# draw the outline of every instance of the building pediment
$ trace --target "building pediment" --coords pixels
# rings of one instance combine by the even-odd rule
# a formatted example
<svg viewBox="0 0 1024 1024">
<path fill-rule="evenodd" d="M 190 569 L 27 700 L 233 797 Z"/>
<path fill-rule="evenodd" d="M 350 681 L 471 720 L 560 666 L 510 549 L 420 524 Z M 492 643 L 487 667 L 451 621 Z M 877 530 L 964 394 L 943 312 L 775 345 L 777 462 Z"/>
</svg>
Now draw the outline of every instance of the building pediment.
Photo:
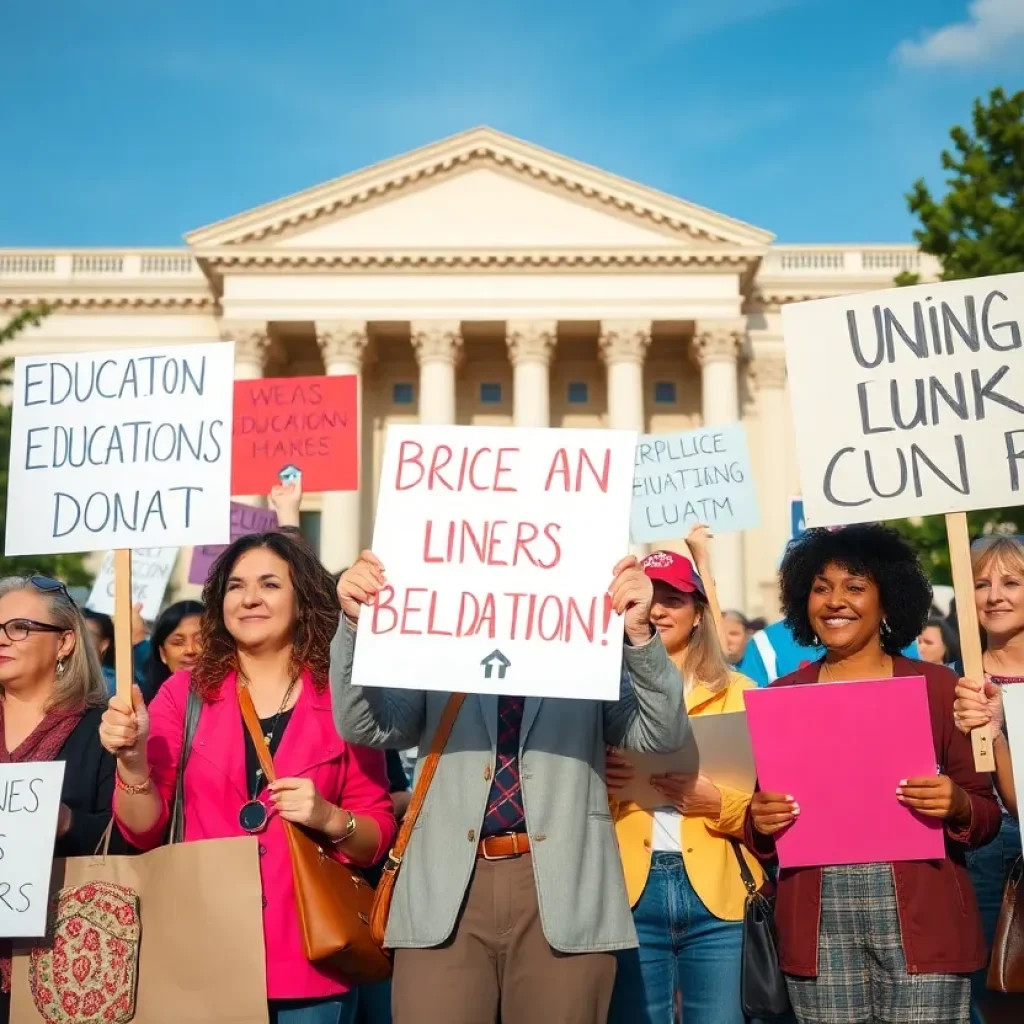
<svg viewBox="0 0 1024 1024">
<path fill-rule="evenodd" d="M 251 264 L 304 265 L 328 262 L 405 265 L 503 261 L 552 263 L 594 260 L 613 254 L 639 263 L 744 261 L 761 255 L 773 238 L 768 232 L 486 128 L 478 128 L 190 233 L 186 239 L 201 258 L 214 265 Z"/>
</svg>

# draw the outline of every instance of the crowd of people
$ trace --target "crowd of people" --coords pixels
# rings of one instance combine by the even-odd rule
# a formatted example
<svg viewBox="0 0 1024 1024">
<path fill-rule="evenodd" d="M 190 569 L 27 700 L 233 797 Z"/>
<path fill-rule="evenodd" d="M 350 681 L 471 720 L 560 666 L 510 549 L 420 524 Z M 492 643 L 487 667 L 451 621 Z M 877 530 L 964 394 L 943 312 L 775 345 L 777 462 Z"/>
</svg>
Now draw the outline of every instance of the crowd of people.
<svg viewBox="0 0 1024 1024">
<path fill-rule="evenodd" d="M 263 896 L 268 1014 L 278 1024 L 486 1024 L 490 1022 L 742 1024 L 741 975 L 747 883 L 773 892 L 778 951 L 794 1018 L 800 1024 L 937 1024 L 1023 1020 L 1021 997 L 989 993 L 983 981 L 1005 879 L 1021 850 L 1001 687 L 1024 681 L 1024 544 L 1013 538 L 987 539 L 973 547 L 976 605 L 985 643 L 984 679 L 964 679 L 953 625 L 935 612 L 929 581 L 909 544 L 881 524 L 808 531 L 789 546 L 779 569 L 783 620 L 766 628 L 709 600 L 714 567 L 707 530 L 690 534 L 691 556 L 666 551 L 608 566 L 610 603 L 624 618 L 620 696 L 613 702 L 471 695 L 453 706 L 451 694 L 411 687 L 362 688 L 351 681 L 359 615 L 387 582 L 387 568 L 370 552 L 333 578 L 297 530 L 299 494 L 294 483 L 271 494 L 281 527 L 235 541 L 215 562 L 201 601 L 168 606 L 150 630 L 135 621 L 132 701 L 112 691 L 112 630 L 104 617 L 80 611 L 62 582 L 37 575 L 0 580 L 0 761 L 67 761 L 54 855 L 90 856 L 113 817 L 120 850 L 149 851 L 167 840 L 186 719 L 197 708 L 199 725 L 184 770 L 184 841 L 258 835 Z M 670 753 L 686 743 L 692 717 L 743 711 L 745 689 L 924 675 L 938 773 L 895 781 L 902 804 L 943 824 L 944 860 L 778 869 L 774 842 L 800 815 L 800 793 L 737 792 L 703 775 L 665 773 L 649 780 L 664 802 L 653 810 L 619 796 L 633 776 L 636 753 Z M 305 956 L 284 822 L 301 824 L 339 860 L 378 878 L 411 798 L 401 752 L 413 750 L 421 768 L 451 707 L 457 712 L 397 877 L 385 936 L 395 964 L 391 981 L 363 985 Z M 975 771 L 969 733 L 994 726 L 995 775 Z M 269 784 L 241 708 L 251 700 L 277 776 Z M 835 792 L 847 808 L 850 832 L 871 829 L 853 793 Z M 10 992 L 10 950 L 0 957 L 4 993 Z"/>
</svg>

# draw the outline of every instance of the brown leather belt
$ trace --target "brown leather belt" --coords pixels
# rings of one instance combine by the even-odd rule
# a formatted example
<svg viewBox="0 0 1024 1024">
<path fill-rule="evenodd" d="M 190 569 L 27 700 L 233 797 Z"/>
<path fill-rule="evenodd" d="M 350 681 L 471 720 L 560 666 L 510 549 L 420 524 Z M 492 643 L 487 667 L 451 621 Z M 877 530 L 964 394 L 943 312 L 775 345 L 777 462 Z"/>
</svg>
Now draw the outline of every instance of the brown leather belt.
<svg viewBox="0 0 1024 1024">
<path fill-rule="evenodd" d="M 529 836 L 525 833 L 508 833 L 485 838 L 478 844 L 477 857 L 490 861 L 513 858 L 529 852 L 530 848 Z"/>
</svg>

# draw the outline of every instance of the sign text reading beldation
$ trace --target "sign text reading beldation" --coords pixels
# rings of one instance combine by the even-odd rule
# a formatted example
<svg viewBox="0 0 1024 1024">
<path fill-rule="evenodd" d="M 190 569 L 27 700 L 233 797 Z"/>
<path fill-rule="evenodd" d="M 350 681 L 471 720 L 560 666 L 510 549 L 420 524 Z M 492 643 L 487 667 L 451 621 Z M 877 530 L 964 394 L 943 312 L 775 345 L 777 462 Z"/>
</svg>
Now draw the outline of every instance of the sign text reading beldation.
<svg viewBox="0 0 1024 1024">
<path fill-rule="evenodd" d="M 627 431 L 391 426 L 382 469 L 373 547 L 386 569 L 388 584 L 361 618 L 354 679 L 358 684 L 494 692 L 499 678 L 503 694 L 615 699 L 619 690 L 622 620 L 613 615 L 607 593 L 614 564 L 627 552 L 631 478 L 636 434 Z"/>
<path fill-rule="evenodd" d="M 227 540 L 231 441 L 233 345 L 216 343 L 47 357 L 20 357 L 16 360 L 6 546 L 8 555 L 117 548 L 169 546 Z"/>
<path fill-rule="evenodd" d="M 1021 503 L 1024 462 L 1024 273 L 969 280 L 945 282 L 784 306 L 783 321 L 802 488 L 809 525 L 829 525 L 1000 507 Z"/>
</svg>

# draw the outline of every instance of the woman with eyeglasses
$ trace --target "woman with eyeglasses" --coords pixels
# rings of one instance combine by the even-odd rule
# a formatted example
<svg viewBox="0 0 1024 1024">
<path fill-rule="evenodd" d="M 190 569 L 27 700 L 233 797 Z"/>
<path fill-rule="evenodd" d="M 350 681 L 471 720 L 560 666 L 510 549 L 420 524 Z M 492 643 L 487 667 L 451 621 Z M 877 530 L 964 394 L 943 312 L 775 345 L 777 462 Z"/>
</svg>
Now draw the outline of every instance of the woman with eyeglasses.
<svg viewBox="0 0 1024 1024">
<path fill-rule="evenodd" d="M 305 959 L 284 820 L 303 826 L 318 836 L 324 849 L 341 861 L 360 866 L 370 865 L 389 849 L 396 831 L 382 753 L 342 742 L 334 727 L 328 678 L 331 642 L 339 620 L 340 608 L 333 581 L 304 540 L 283 531 L 244 536 L 217 558 L 204 589 L 200 653 L 193 669 L 170 676 L 148 708 L 136 687 L 133 706 L 112 697 L 99 730 L 103 745 L 118 757 L 114 811 L 119 826 L 134 845 L 151 850 L 163 841 L 181 752 L 185 714 L 191 696 L 203 703 L 185 774 L 185 841 L 259 835 L 270 1024 L 351 1024 L 358 994 L 347 979 Z M 267 744 L 278 780 L 267 786 L 240 708 L 251 699 L 261 728 L 255 742 Z"/>
<path fill-rule="evenodd" d="M 101 669 L 82 614 L 62 583 L 42 576 L 0 578 L 0 763 L 66 761 L 68 768 L 64 775 L 54 856 L 59 857 L 92 855 L 110 821 L 114 782 L 114 760 L 101 746 L 97 732 L 107 696 Z M 9 1014 L 11 951 L 0 944 L 0 1022 L 6 1022 Z"/>
</svg>

